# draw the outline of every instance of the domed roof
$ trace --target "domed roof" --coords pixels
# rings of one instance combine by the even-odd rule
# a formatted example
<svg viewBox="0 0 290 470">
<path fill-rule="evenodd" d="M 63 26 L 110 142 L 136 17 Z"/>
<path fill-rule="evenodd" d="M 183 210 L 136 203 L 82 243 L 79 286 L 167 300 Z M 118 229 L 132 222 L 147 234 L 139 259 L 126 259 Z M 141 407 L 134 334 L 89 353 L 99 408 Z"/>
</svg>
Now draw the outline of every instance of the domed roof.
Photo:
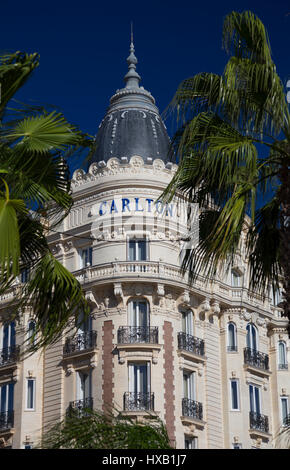
<svg viewBox="0 0 290 470">
<path fill-rule="evenodd" d="M 110 158 L 115 157 L 120 158 L 125 157 L 129 158 L 134 155 L 140 155 L 145 161 L 148 157 L 153 159 L 158 158 L 168 162 L 168 154 L 170 142 L 166 129 L 158 110 L 155 104 L 155 100 L 150 92 L 139 86 L 141 78 L 136 71 L 137 58 L 134 53 L 134 48 L 133 41 L 131 41 L 130 50 L 130 54 L 127 60 L 129 70 L 124 79 L 126 84 L 124 88 L 116 91 L 110 100 L 110 105 L 106 114 L 99 127 L 99 130 L 96 136 L 96 151 L 91 161 L 94 162 L 106 161 Z"/>
</svg>

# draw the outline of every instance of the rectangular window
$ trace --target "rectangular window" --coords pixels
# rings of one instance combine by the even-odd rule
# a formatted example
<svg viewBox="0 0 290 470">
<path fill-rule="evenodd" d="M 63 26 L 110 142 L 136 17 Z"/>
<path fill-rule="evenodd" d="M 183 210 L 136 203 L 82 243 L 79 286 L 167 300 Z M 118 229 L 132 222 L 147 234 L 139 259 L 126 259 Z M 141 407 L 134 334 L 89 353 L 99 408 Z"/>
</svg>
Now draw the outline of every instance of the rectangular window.
<svg viewBox="0 0 290 470">
<path fill-rule="evenodd" d="M 238 384 L 238 380 L 232 380 L 230 381 L 231 385 L 231 409 L 234 410 L 239 410 L 239 395 Z"/>
<path fill-rule="evenodd" d="M 131 261 L 147 261 L 149 252 L 148 254 L 147 240 L 145 239 L 130 239 L 129 241 L 128 254 L 128 260 Z"/>
<path fill-rule="evenodd" d="M 87 247 L 89 248 L 81 249 L 79 252 L 79 268 L 82 269 L 88 266 L 92 266 L 92 247 Z"/>
<path fill-rule="evenodd" d="M 185 436 L 185 449 L 197 449 L 197 439 L 196 437 L 190 438 L 192 437 Z"/>
<path fill-rule="evenodd" d="M 29 410 L 34 410 L 35 408 L 35 379 L 27 379 L 27 398 L 26 409 Z"/>
<path fill-rule="evenodd" d="M 289 418 L 289 412 L 288 401 L 288 397 L 281 397 L 281 412 L 282 424 L 286 425 Z"/>
<path fill-rule="evenodd" d="M 0 412 L 2 413 L 6 413 L 10 411 L 13 411 L 14 403 L 14 385 L 13 383 L 9 383 L 7 384 L 3 384 L 0 388 Z"/>
<path fill-rule="evenodd" d="M 232 270 L 232 287 L 241 287 L 241 280 L 242 278 L 240 274 L 236 271 Z"/>
<path fill-rule="evenodd" d="M 191 400 L 195 401 L 195 373 L 193 372 L 184 372 L 183 375 L 183 397 L 188 399 Z"/>
<path fill-rule="evenodd" d="M 260 390 L 258 386 L 253 385 L 249 385 L 250 405 L 250 410 L 252 413 L 261 414 L 260 397 Z"/>
<path fill-rule="evenodd" d="M 234 443 L 232 447 L 234 448 L 232 449 L 242 449 L 242 444 L 238 443 Z"/>
</svg>

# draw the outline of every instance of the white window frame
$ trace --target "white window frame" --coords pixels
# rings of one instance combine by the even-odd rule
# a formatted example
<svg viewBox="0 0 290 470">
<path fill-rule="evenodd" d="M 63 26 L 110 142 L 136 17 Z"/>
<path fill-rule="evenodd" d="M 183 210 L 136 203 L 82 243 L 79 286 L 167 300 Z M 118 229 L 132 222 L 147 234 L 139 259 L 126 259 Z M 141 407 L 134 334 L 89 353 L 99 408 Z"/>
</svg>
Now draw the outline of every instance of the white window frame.
<svg viewBox="0 0 290 470">
<path fill-rule="evenodd" d="M 88 247 L 83 247 L 78 250 L 79 268 L 79 269 L 83 269 L 87 267 L 92 266 L 93 262 L 93 250 L 92 246 L 86 246 Z M 87 257 L 89 261 L 85 267 L 84 263 L 84 252 L 87 252 Z"/>
<path fill-rule="evenodd" d="M 259 338 L 258 329 L 253 323 L 249 322 L 246 327 L 246 343 L 247 347 L 248 347 L 252 350 L 259 351 Z M 253 338 L 252 331 L 250 332 L 249 337 L 250 341 L 250 345 L 248 345 L 248 340 L 247 342 L 248 334 L 247 327 L 250 326 L 250 330 L 252 328 L 255 330 L 256 334 L 256 349 L 253 348 Z"/>
<path fill-rule="evenodd" d="M 261 386 L 258 385 L 253 383 L 250 383 L 249 386 L 249 404 L 250 412 L 258 413 L 257 412 L 257 406 L 256 399 L 256 395 L 257 394 L 253 393 L 254 401 L 254 410 L 251 410 L 250 392 L 250 387 L 252 387 L 258 389 L 259 395 L 258 393 L 259 398 L 259 402 L 260 410 L 259 414 L 263 414 L 262 411 L 263 407 L 262 409 L 261 391 Z"/>
<path fill-rule="evenodd" d="M 183 380 L 183 398 L 186 398 L 193 401 L 196 401 L 196 375 L 195 371 L 187 370 L 184 369 L 182 378 Z M 187 376 L 186 382 L 187 384 L 187 398 L 185 395 L 185 383 L 184 376 Z"/>
<path fill-rule="evenodd" d="M 231 272 L 231 286 L 234 288 L 238 288 L 242 287 L 242 281 L 243 275 L 236 269 L 232 269 Z M 238 281 L 238 283 L 236 286 L 234 280 L 235 279 L 239 280 Z"/>
<path fill-rule="evenodd" d="M 192 449 L 198 449 L 198 439 L 197 437 L 193 437 L 185 435 L 184 438 L 184 448 L 187 449 L 191 450 Z M 187 441 L 192 444 L 187 447 L 186 446 L 186 442 Z"/>
<path fill-rule="evenodd" d="M 4 345 L 4 330 L 7 325 L 8 325 L 9 330 L 8 337 L 8 343 L 7 348 L 10 348 L 12 345 L 12 323 L 14 323 L 14 345 L 16 345 L 16 325 L 15 321 L 11 321 L 13 322 L 7 322 L 3 323 L 3 324 L 0 331 L 0 349 L 3 349 Z"/>
<path fill-rule="evenodd" d="M 36 379 L 34 378 L 29 377 L 27 378 L 26 379 L 26 386 L 25 405 L 25 411 L 35 411 L 36 409 Z M 33 401 L 33 407 L 28 407 L 28 387 L 29 381 L 33 382 L 33 386 L 32 390 L 33 396 L 32 395 Z"/>
<path fill-rule="evenodd" d="M 280 415 L 282 426 L 284 425 L 284 421 L 285 417 L 283 417 L 283 412 L 282 401 L 286 401 L 287 405 L 287 413 L 286 417 L 290 415 L 289 406 L 289 401 L 288 396 L 280 396 Z"/>
<path fill-rule="evenodd" d="M 89 398 L 92 398 L 92 375 L 91 370 L 77 370 L 76 373 L 76 401 L 85 400 Z M 88 392 L 88 396 L 85 396 L 85 390 L 82 390 L 81 386 L 82 382 L 81 375 L 85 375 L 83 374 L 87 374 L 88 378 L 87 377 L 88 383 L 88 388 L 89 388 Z"/>
<path fill-rule="evenodd" d="M 134 327 L 139 327 L 144 325 L 140 325 L 139 304 L 141 303 L 145 303 L 146 305 L 146 326 L 149 327 L 150 325 L 150 312 L 149 303 L 147 299 L 143 298 L 139 299 L 130 299 L 128 303 L 128 325 Z M 134 301 L 136 304 L 136 315 L 134 315 Z"/>
<path fill-rule="evenodd" d="M 233 449 L 242 449 L 242 444 L 240 443 L 233 443 L 232 446 Z"/>
<path fill-rule="evenodd" d="M 146 387 L 146 393 L 151 393 L 151 365 L 149 361 L 145 361 L 141 362 L 129 362 L 128 365 L 128 391 L 132 393 L 144 393 L 140 386 L 140 367 L 144 366 L 147 367 L 147 372 L 146 376 L 147 380 Z M 136 382 L 137 388 L 136 390 L 135 384 Z M 135 376 L 137 380 L 135 382 Z"/>
<path fill-rule="evenodd" d="M 135 233 L 133 234 L 128 234 L 127 237 L 127 261 L 134 262 L 134 261 L 138 262 L 147 261 L 150 259 L 150 251 L 149 236 L 146 234 L 141 234 L 139 235 Z M 131 240 L 133 242 L 145 241 L 145 249 L 146 251 L 144 260 L 134 259 L 135 260 L 130 260 L 130 244 Z M 136 258 L 138 258 L 138 250 L 135 249 L 135 253 L 137 254 Z"/>
<path fill-rule="evenodd" d="M 11 382 L 6 382 L 2 384 L 0 384 L 0 412 L 4 412 L 13 411 L 14 409 L 14 384 Z M 12 409 L 9 409 L 9 393 L 10 385 L 12 385 L 12 391 L 13 389 L 12 396 L 13 405 Z M 2 399 L 2 387 L 6 387 L 6 394 L 5 401 L 4 405 L 5 405 L 3 408 Z"/>
<path fill-rule="evenodd" d="M 240 411 L 240 396 L 239 383 L 239 379 L 230 379 L 230 394 L 231 406 L 230 411 L 237 412 L 235 411 Z M 233 395 L 232 382 L 234 382 L 236 383 L 237 399 L 237 408 L 233 408 Z"/>
<path fill-rule="evenodd" d="M 238 348 L 237 341 L 237 328 L 235 323 L 231 321 L 227 323 L 227 350 L 229 352 L 237 352 Z M 234 328 L 234 345 L 236 349 L 231 351 L 231 350 L 228 349 L 230 346 L 229 342 L 230 336 L 229 328 L 232 324 Z"/>
<path fill-rule="evenodd" d="M 191 309 L 187 309 L 189 310 L 185 310 L 181 311 L 182 319 L 182 331 L 187 334 L 194 336 L 194 315 Z"/>
<path fill-rule="evenodd" d="M 278 366 L 278 368 L 280 364 L 287 365 L 288 365 L 287 351 L 287 347 L 285 341 L 281 340 L 279 340 L 278 343 L 278 355 L 277 353 Z M 285 361 L 283 362 L 280 361 L 280 344 L 283 345 Z"/>
</svg>

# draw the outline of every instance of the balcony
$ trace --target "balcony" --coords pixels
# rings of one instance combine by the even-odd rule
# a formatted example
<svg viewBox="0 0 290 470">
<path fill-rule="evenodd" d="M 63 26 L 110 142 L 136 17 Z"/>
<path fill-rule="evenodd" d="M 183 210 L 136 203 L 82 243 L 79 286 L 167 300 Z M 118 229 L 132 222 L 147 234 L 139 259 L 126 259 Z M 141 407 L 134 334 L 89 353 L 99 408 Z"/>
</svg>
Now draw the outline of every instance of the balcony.
<svg viewBox="0 0 290 470">
<path fill-rule="evenodd" d="M 280 363 L 282 364 L 278 364 L 278 370 L 288 370 L 288 364 L 286 363 Z"/>
<path fill-rule="evenodd" d="M 258 431 L 264 433 L 269 433 L 269 421 L 267 416 L 254 412 L 250 412 L 249 417 L 250 415 L 250 430 L 253 430 Z"/>
<path fill-rule="evenodd" d="M 118 344 L 132 344 L 139 343 L 158 344 L 158 327 L 141 327 L 129 326 L 125 326 L 118 329 Z"/>
<path fill-rule="evenodd" d="M 16 346 L 11 346 L 7 348 L 2 349 L 0 352 L 0 368 L 14 364 L 19 360 L 20 350 L 20 346 L 18 345 L 14 345 Z"/>
<path fill-rule="evenodd" d="M 88 331 L 70 338 L 67 338 L 64 346 L 63 351 L 64 356 L 73 354 L 82 353 L 92 349 L 96 347 L 97 333 L 96 331 Z"/>
<path fill-rule="evenodd" d="M 230 352 L 237 352 L 238 349 L 236 345 L 230 345 L 232 346 L 227 346 L 227 351 Z"/>
<path fill-rule="evenodd" d="M 82 417 L 89 413 L 89 412 L 93 410 L 93 400 L 92 396 L 87 398 L 70 402 L 67 411 L 67 415 L 70 417 L 76 416 L 78 417 Z"/>
<path fill-rule="evenodd" d="M 178 349 L 183 350 L 185 350 L 201 356 L 204 356 L 204 340 L 183 332 L 179 332 L 178 335 Z"/>
<path fill-rule="evenodd" d="M 265 373 L 265 375 L 270 375 L 269 368 L 269 357 L 268 355 L 253 349 L 249 348 L 245 348 L 244 351 L 244 359 L 245 365 L 249 368 L 254 368 L 254 370 L 258 370 L 261 372 Z"/>
<path fill-rule="evenodd" d="M 123 403 L 124 411 L 154 411 L 154 393 L 148 393 L 150 392 L 145 393 L 141 392 L 125 392 L 124 395 L 123 399 Z"/>
<path fill-rule="evenodd" d="M 202 421 L 203 417 L 203 408 L 202 403 L 192 400 L 188 398 L 183 398 L 182 401 L 182 416 L 187 417 Z"/>
<path fill-rule="evenodd" d="M 0 412 L 0 433 L 2 433 L 14 427 L 14 411 L 8 411 L 6 412 Z"/>
</svg>

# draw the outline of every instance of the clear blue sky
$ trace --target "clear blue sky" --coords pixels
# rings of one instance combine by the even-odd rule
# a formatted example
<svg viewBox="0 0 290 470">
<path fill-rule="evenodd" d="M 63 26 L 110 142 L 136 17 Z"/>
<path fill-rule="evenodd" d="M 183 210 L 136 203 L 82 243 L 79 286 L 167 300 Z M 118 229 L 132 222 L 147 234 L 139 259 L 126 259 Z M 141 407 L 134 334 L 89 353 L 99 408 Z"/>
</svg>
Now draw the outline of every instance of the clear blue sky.
<svg viewBox="0 0 290 470">
<path fill-rule="evenodd" d="M 107 108 L 110 98 L 116 89 L 123 87 L 123 77 L 127 70 L 126 59 L 129 53 L 130 31 L 130 21 L 134 21 L 134 40 L 138 64 L 137 69 L 142 78 L 142 85 L 152 93 L 156 99 L 160 112 L 167 106 L 181 80 L 202 71 L 222 73 L 227 57 L 221 46 L 223 17 L 232 10 L 242 11 L 250 9 L 260 17 L 268 30 L 274 59 L 283 82 L 290 78 L 290 2 L 285 0 L 219 1 L 178 1 L 151 0 L 95 1 L 83 0 L 76 2 L 64 0 L 44 2 L 32 1 L 21 2 L 16 0 L 1 5 L 1 50 L 40 52 L 40 66 L 18 95 L 18 99 L 27 102 L 41 104 L 47 103 L 58 106 L 68 119 L 90 134 L 95 134 Z"/>
</svg>

